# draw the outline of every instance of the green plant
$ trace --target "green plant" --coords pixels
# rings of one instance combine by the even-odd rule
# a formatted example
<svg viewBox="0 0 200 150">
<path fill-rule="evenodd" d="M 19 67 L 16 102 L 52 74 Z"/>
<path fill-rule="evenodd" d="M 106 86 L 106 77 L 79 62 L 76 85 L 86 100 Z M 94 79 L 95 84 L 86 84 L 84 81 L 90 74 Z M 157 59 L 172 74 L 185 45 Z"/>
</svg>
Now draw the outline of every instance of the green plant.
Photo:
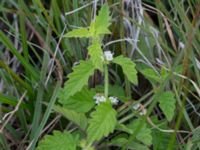
<svg viewBox="0 0 200 150">
<path fill-rule="evenodd" d="M 140 104 L 138 107 L 134 106 L 135 112 L 131 114 L 132 118 L 134 116 L 139 119 L 134 119 L 131 123 L 123 124 L 129 116 L 125 116 L 118 120 L 117 116 L 119 115 L 113 105 L 117 105 L 119 101 L 124 102 L 114 95 L 110 95 L 109 88 L 111 86 L 109 80 L 109 67 L 115 64 L 119 65 L 121 67 L 124 74 L 130 82 L 136 85 L 138 84 L 136 65 L 132 60 L 121 55 L 113 58 L 113 53 L 110 51 L 103 51 L 102 46 L 103 46 L 102 41 L 104 35 L 111 33 L 108 28 L 111 23 L 111 18 L 109 14 L 109 8 L 107 4 L 104 4 L 95 20 L 93 20 L 88 28 L 83 28 L 75 29 L 65 34 L 65 37 L 70 38 L 90 38 L 90 46 L 88 46 L 88 50 L 89 58 L 86 60 L 81 60 L 78 65 L 73 67 L 73 72 L 68 75 L 68 79 L 65 84 L 62 90 L 60 91 L 59 102 L 63 106 L 55 105 L 55 110 L 64 114 L 69 110 L 74 111 L 74 118 L 66 117 L 69 119 L 80 127 L 86 134 L 86 136 L 81 135 L 77 147 L 80 147 L 85 150 L 91 149 L 100 144 L 109 144 L 109 142 L 102 140 L 112 134 L 116 130 L 123 131 L 131 136 L 128 138 L 122 137 L 128 141 L 121 143 L 122 147 L 130 143 L 130 138 L 137 138 L 133 141 L 137 143 L 137 147 L 146 148 L 152 144 L 152 140 L 151 129 L 147 125 L 144 117 L 146 114 L 146 108 L 142 108 L 141 112 Z M 169 92 L 165 92 L 160 101 L 160 106 L 169 121 L 172 120 L 175 108 L 175 102 L 173 98 L 173 94 Z M 96 93 L 95 89 L 89 89 L 88 83 L 89 77 L 93 75 L 97 69 L 104 75 L 104 89 L 103 93 Z M 55 143 L 55 147 L 65 147 L 55 140 L 67 133 L 65 133 L 58 135 L 54 133 L 50 141 L 50 136 L 48 136 L 39 143 L 38 149 L 49 149 L 44 144 L 48 145 Z M 86 120 L 86 126 L 75 120 L 81 114 L 84 116 L 90 116 L 90 118 L 80 118 Z M 65 140 L 68 143 L 65 148 L 71 150 L 73 146 L 75 142 L 69 143 L 69 138 Z M 112 138 L 110 139 L 113 143 Z"/>
<path fill-rule="evenodd" d="M 199 22 L 200 2 L 196 0 L 171 0 L 167 1 L 161 0 L 111 0 L 107 1 L 110 9 L 110 14 L 107 6 L 103 6 L 102 10 L 96 15 L 103 1 L 93 0 L 52 0 L 48 1 L 34 0 L 30 1 L 20 0 L 0 0 L 0 7 L 0 114 L 0 149 L 5 150 L 20 149 L 59 149 L 85 149 L 92 150 L 117 149 L 146 150 L 150 149 L 157 150 L 200 150 L 199 109 L 200 93 L 200 62 L 199 58 L 200 40 Z M 64 87 L 60 90 L 64 80 L 68 77 Z M 71 31 L 74 27 L 78 29 Z"/>
</svg>

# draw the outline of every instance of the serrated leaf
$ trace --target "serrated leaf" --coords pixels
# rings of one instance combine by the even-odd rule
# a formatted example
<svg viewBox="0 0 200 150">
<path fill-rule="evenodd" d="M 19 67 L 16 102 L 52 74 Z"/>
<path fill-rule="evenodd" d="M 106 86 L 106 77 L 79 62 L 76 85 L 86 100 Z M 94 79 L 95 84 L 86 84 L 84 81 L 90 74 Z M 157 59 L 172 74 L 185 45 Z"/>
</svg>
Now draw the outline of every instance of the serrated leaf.
<svg viewBox="0 0 200 150">
<path fill-rule="evenodd" d="M 171 133 L 163 132 L 159 131 L 158 129 L 154 128 L 153 130 L 152 128 L 152 132 L 153 142 L 152 140 L 153 145 L 153 149 L 156 150 L 166 150 L 166 148 L 168 145 L 170 138 Z M 152 122 L 158 127 L 165 130 L 171 129 L 167 126 L 167 122 L 166 120 L 162 121 L 164 120 L 158 120 L 157 115 L 156 117 L 154 116 L 152 117 L 151 118 Z M 173 144 L 176 145 L 176 142 Z"/>
<path fill-rule="evenodd" d="M 108 135 L 108 134 L 113 132 L 115 128 L 116 122 L 117 124 L 116 114 L 117 114 L 115 110 L 112 108 L 111 104 L 107 103 L 101 103 L 101 104 L 97 106 L 96 111 L 92 112 L 91 117 L 91 119 L 89 121 L 89 126 L 87 130 L 88 135 L 88 139 L 89 143 L 92 142 L 96 141 L 94 140 L 99 140 L 103 137 L 109 136 Z"/>
<path fill-rule="evenodd" d="M 95 68 L 102 70 L 103 70 L 103 53 L 100 42 L 94 42 L 93 44 L 88 47 L 88 52 L 91 58 L 91 62 L 92 60 L 94 67 L 95 65 Z"/>
<path fill-rule="evenodd" d="M 174 94 L 172 92 L 168 91 L 169 92 L 165 92 L 160 95 L 159 100 L 159 106 L 163 112 L 166 117 L 168 121 L 171 121 L 174 115 L 175 107 L 176 99 L 175 101 Z"/>
<path fill-rule="evenodd" d="M 53 109 L 55 109 L 53 110 L 61 114 L 67 119 L 71 121 L 77 125 L 82 129 L 84 130 L 86 128 L 88 121 L 85 115 L 86 114 L 80 113 L 78 113 L 73 110 L 70 110 L 66 108 L 62 107 L 58 105 L 55 105 Z"/>
<path fill-rule="evenodd" d="M 72 38 L 73 37 L 88 38 L 91 36 L 91 35 L 88 29 L 86 28 L 80 28 L 78 29 L 74 29 L 71 31 L 65 34 L 64 37 Z"/>
<path fill-rule="evenodd" d="M 161 81 L 161 76 L 160 78 L 159 74 L 157 74 L 154 70 L 150 68 L 147 68 L 139 71 L 152 83 L 153 84 L 154 84 Z"/>
<path fill-rule="evenodd" d="M 99 12 L 98 16 L 96 16 L 96 20 L 95 21 L 91 23 L 90 28 L 91 33 L 93 33 L 93 35 L 109 34 L 111 33 L 108 28 L 110 26 L 111 22 L 111 17 L 108 15 L 110 14 L 109 7 L 107 4 L 104 4 L 101 8 Z"/>
<path fill-rule="evenodd" d="M 125 145 L 126 145 L 126 149 L 133 150 L 148 150 L 150 149 L 146 146 L 134 141 L 129 142 L 127 138 L 126 137 L 122 135 L 120 135 L 116 136 L 115 138 L 113 138 L 111 142 L 108 142 L 114 146 L 123 147 Z"/>
<path fill-rule="evenodd" d="M 150 145 L 152 144 L 152 140 L 151 129 L 148 128 L 146 123 L 145 123 L 143 124 L 142 125 L 142 126 L 139 132 L 137 133 L 136 138 L 136 139 L 145 144 L 149 146 Z M 138 120 L 134 120 L 130 125 L 129 123 L 128 127 L 133 130 L 133 133 L 136 132 L 137 127 L 141 124 L 141 119 L 136 119 Z"/>
<path fill-rule="evenodd" d="M 127 76 L 128 80 L 132 82 L 134 84 L 138 84 L 137 73 L 136 68 L 135 70 L 135 66 L 136 66 L 134 62 L 133 62 L 128 58 L 125 57 L 121 55 L 119 56 L 115 58 L 114 58 L 113 62 L 121 66 L 124 74 Z"/>
<path fill-rule="evenodd" d="M 73 68 L 73 72 L 68 75 L 69 80 L 66 82 L 65 83 L 64 88 L 60 91 L 59 98 L 59 102 L 63 104 L 65 104 L 68 99 L 76 93 L 80 91 L 83 87 L 84 86 L 88 84 L 88 80 L 91 75 L 93 75 L 95 69 L 91 61 L 80 61 L 80 64 L 74 67 Z"/>
<path fill-rule="evenodd" d="M 77 142 L 71 134 L 66 131 L 62 133 L 63 132 L 57 131 L 53 131 L 53 135 L 46 135 L 39 143 L 38 148 L 37 146 L 36 150 L 76 150 L 76 146 Z"/>
<path fill-rule="evenodd" d="M 79 92 L 78 92 L 74 95 L 69 98 L 66 102 L 63 107 L 65 107 L 65 108 L 73 110 L 77 112 L 83 112 L 83 113 L 87 112 L 93 108 L 95 104 L 95 102 L 93 98 L 95 94 L 94 92 L 87 89 L 88 88 L 84 88 Z"/>
</svg>

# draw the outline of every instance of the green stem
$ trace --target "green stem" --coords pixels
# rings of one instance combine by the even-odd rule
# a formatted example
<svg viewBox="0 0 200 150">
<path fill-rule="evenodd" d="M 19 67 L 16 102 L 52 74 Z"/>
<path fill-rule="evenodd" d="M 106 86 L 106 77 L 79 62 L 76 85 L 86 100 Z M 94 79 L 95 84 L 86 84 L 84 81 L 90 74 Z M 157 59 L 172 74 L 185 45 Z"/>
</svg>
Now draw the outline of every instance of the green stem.
<svg viewBox="0 0 200 150">
<path fill-rule="evenodd" d="M 90 143 L 84 147 L 83 150 L 87 150 L 87 149 L 91 148 L 92 143 Z"/>
<path fill-rule="evenodd" d="M 119 122 L 121 124 L 134 117 L 135 115 L 136 117 L 136 113 L 132 113 L 126 116 L 117 122 Z"/>
<path fill-rule="evenodd" d="M 108 72 L 108 66 L 106 63 L 104 66 L 104 74 L 105 78 L 104 91 L 105 97 L 108 98 L 108 89 L 109 85 Z"/>
</svg>

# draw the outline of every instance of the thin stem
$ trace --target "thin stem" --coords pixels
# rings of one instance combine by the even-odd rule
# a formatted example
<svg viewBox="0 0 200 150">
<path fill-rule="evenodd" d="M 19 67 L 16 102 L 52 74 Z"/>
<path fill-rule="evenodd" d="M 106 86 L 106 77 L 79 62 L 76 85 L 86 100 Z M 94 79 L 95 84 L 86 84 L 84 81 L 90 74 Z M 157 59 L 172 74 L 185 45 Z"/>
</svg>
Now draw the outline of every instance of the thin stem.
<svg viewBox="0 0 200 150">
<path fill-rule="evenodd" d="M 93 143 L 90 143 L 84 147 L 83 150 L 86 150 L 90 148 L 92 144 Z"/>
<path fill-rule="evenodd" d="M 105 78 L 104 91 L 105 97 L 108 98 L 108 89 L 109 85 L 108 72 L 108 66 L 106 63 L 104 66 L 104 74 Z"/>
<path fill-rule="evenodd" d="M 117 122 L 119 122 L 121 124 L 125 122 L 130 119 L 136 115 L 135 113 L 132 113 L 126 116 Z"/>
</svg>

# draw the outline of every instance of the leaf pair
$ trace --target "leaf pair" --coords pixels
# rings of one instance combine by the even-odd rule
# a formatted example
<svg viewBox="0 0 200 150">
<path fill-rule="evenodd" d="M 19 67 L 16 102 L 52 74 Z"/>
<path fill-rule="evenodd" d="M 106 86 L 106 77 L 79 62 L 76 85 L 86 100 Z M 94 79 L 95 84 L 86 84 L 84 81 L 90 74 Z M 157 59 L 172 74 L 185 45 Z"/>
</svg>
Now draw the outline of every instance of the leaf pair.
<svg viewBox="0 0 200 150">
<path fill-rule="evenodd" d="M 112 107 L 110 103 L 103 103 L 100 105 L 96 106 L 96 111 L 93 111 L 90 116 L 91 116 L 91 119 L 89 121 L 89 125 L 87 129 L 87 139 L 88 143 L 91 143 L 97 140 L 99 140 L 103 137 L 107 136 L 110 133 L 114 131 L 117 121 L 116 117 L 117 113 Z M 84 131 L 87 124 L 87 119 L 84 114 L 75 112 L 74 110 L 71 110 L 64 107 L 56 106 L 55 105 L 54 110 L 62 114 L 68 119 L 70 120 L 80 127 L 81 127 Z M 72 104 L 73 108 L 75 105 L 73 106 Z"/>
<path fill-rule="evenodd" d="M 93 37 L 99 37 L 97 36 L 105 34 L 109 34 L 111 33 L 108 28 L 110 26 L 111 18 L 109 15 L 110 11 L 109 13 L 109 8 L 107 4 L 106 4 L 102 6 L 99 12 L 99 14 L 94 21 L 92 21 L 89 28 L 83 28 L 75 29 L 71 31 L 64 35 L 64 36 L 69 38 L 74 37 L 86 38 Z"/>
<path fill-rule="evenodd" d="M 96 68 L 90 60 L 86 61 L 81 61 L 79 65 L 74 67 L 73 70 L 73 72 L 69 74 L 69 80 L 66 82 L 64 87 L 61 92 L 60 97 L 60 102 L 64 104 L 66 103 L 67 99 L 68 99 L 83 88 L 83 86 L 87 85 L 88 80 L 91 75 L 93 75 L 95 68 Z M 126 58 L 122 56 L 118 56 L 112 61 L 115 63 L 121 66 L 124 73 L 127 77 L 132 83 L 136 84 L 138 83 L 137 76 L 137 72 L 135 68 L 135 64 L 128 58 Z M 94 59 L 93 61 L 95 61 Z M 97 64 L 98 66 L 98 63 Z"/>
</svg>

